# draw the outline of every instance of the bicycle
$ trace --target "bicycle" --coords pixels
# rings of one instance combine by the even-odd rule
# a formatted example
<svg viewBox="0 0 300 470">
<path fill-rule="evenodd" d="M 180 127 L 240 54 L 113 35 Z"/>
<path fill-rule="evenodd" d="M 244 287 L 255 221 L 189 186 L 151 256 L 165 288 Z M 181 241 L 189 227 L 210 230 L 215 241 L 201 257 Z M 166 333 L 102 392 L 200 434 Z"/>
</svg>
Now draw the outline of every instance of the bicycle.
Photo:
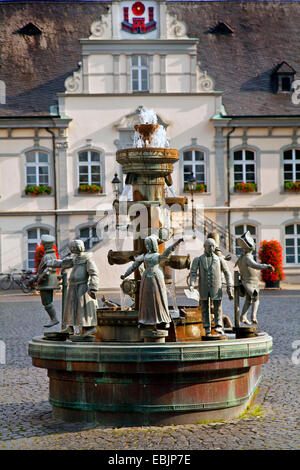
<svg viewBox="0 0 300 470">
<path fill-rule="evenodd" d="M 19 273 L 15 272 L 18 270 L 12 270 L 12 272 L 10 273 L 5 274 L 5 277 L 1 280 L 0 284 L 0 288 L 4 290 L 7 290 L 13 287 L 14 283 L 22 289 L 24 293 L 29 293 L 33 291 L 34 287 L 28 284 L 32 276 L 32 271 L 28 270 L 23 270 Z M 21 276 L 18 278 L 14 276 L 18 275 L 19 274 Z"/>
</svg>

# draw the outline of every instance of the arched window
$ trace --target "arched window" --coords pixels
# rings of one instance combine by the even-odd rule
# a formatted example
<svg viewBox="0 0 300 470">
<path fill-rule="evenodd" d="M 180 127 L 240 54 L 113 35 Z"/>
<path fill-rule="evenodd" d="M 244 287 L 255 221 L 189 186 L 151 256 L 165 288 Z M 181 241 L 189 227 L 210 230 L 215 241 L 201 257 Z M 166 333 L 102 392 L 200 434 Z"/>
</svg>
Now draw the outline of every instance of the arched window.
<svg viewBox="0 0 300 470">
<path fill-rule="evenodd" d="M 38 150 L 32 150 L 25 153 L 26 163 L 26 185 L 35 185 L 37 186 L 42 185 L 49 186 L 50 179 L 49 174 L 49 156 L 46 152 Z"/>
<path fill-rule="evenodd" d="M 84 227 L 80 228 L 79 234 L 79 238 L 84 242 L 85 248 L 87 250 L 88 250 L 94 246 L 100 240 L 97 234 L 96 227 L 94 226 L 86 226 L 88 227 Z"/>
<path fill-rule="evenodd" d="M 87 150 L 79 153 L 78 156 L 78 181 L 79 185 L 85 184 L 86 185 L 96 184 L 97 185 L 102 186 L 102 176 L 101 157 L 99 152 L 91 150 Z"/>
<path fill-rule="evenodd" d="M 45 228 L 35 227 L 36 228 L 31 228 L 27 230 L 27 268 L 33 270 L 34 270 L 35 266 L 34 260 L 35 254 L 36 246 L 41 243 L 41 239 L 42 235 L 49 234 L 49 229 Z"/>
<path fill-rule="evenodd" d="M 192 172 L 196 180 L 196 184 L 199 183 L 206 185 L 206 169 L 205 154 L 203 151 L 196 149 L 191 149 L 183 152 L 183 160 L 184 182 L 184 188 L 188 184 L 190 175 Z"/>
<path fill-rule="evenodd" d="M 236 150 L 233 155 L 234 163 L 234 184 L 239 183 L 252 183 L 256 184 L 256 156 L 254 151 L 246 149 L 242 149 L 240 150 Z"/>
<path fill-rule="evenodd" d="M 285 151 L 284 152 L 283 156 L 284 162 L 284 183 L 300 181 L 300 149 L 290 149 Z"/>
<path fill-rule="evenodd" d="M 286 264 L 300 264 L 300 223 L 285 225 L 285 244 Z"/>
<path fill-rule="evenodd" d="M 249 224 L 243 224 L 235 226 L 235 235 L 236 239 L 235 246 L 235 250 L 236 256 L 240 256 L 242 248 L 237 244 L 237 239 L 244 233 L 248 231 L 251 235 L 256 244 L 256 248 L 253 252 L 253 255 L 256 260 L 257 240 L 257 233 L 256 226 Z"/>
</svg>

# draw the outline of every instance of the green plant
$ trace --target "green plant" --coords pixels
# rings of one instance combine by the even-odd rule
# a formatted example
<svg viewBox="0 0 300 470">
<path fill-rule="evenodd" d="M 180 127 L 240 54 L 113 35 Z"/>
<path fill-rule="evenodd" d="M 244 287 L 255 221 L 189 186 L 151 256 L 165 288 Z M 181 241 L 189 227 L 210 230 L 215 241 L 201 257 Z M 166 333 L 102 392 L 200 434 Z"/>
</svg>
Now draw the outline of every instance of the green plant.
<svg viewBox="0 0 300 470">
<path fill-rule="evenodd" d="M 49 186 L 43 185 L 27 185 L 25 188 L 25 193 L 26 195 L 30 194 L 34 196 L 36 196 L 42 194 L 51 194 L 52 190 L 53 189 Z"/>
<path fill-rule="evenodd" d="M 194 192 L 201 192 L 199 193 L 206 192 L 207 190 L 207 186 L 205 184 L 201 183 L 196 183 L 195 186 Z M 184 187 L 184 191 L 189 192 L 190 192 L 189 186 L 187 183 Z"/>
<path fill-rule="evenodd" d="M 242 192 L 246 193 L 251 192 L 257 192 L 257 184 L 255 183 L 250 183 L 238 182 L 237 184 L 236 182 L 234 188 L 236 192 Z"/>
<path fill-rule="evenodd" d="M 291 182 L 286 182 L 284 183 L 284 187 L 286 192 L 300 192 L 300 181 L 295 181 L 293 182 L 289 181 Z"/>
<path fill-rule="evenodd" d="M 89 193 L 101 193 L 103 192 L 103 188 L 101 186 L 94 184 L 88 185 L 90 184 L 81 184 L 83 185 L 79 185 L 78 191 L 80 192 Z"/>
</svg>

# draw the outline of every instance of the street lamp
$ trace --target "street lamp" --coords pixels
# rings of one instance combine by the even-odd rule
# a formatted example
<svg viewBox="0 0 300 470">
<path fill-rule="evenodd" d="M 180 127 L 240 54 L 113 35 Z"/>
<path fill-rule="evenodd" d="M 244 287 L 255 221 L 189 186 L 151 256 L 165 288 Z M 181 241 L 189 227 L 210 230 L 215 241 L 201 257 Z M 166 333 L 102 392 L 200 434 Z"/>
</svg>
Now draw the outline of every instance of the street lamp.
<svg viewBox="0 0 300 470">
<path fill-rule="evenodd" d="M 195 217 L 194 204 L 194 200 L 193 195 L 195 190 L 196 184 L 196 179 L 193 173 L 194 172 L 191 172 L 188 178 L 187 185 L 188 185 L 188 189 L 191 193 L 192 212 L 192 223 L 193 239 L 197 238 L 196 237 L 195 232 Z"/>
<path fill-rule="evenodd" d="M 115 173 L 114 176 L 113 181 L 112 179 L 111 183 L 113 187 L 113 191 L 115 192 L 116 198 L 117 200 L 120 194 L 120 188 L 121 182 L 118 177 L 117 173 Z"/>
</svg>

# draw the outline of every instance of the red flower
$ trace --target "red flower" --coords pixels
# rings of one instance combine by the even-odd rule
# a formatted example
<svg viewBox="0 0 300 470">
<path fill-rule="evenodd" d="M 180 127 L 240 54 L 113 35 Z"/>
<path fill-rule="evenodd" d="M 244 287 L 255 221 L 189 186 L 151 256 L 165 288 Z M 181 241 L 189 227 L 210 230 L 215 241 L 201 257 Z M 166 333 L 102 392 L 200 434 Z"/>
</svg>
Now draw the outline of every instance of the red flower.
<svg viewBox="0 0 300 470">
<path fill-rule="evenodd" d="M 269 241 L 263 240 L 260 245 L 259 256 L 261 262 L 265 264 L 270 264 L 274 267 L 274 271 L 266 270 L 261 271 L 261 277 L 264 282 L 272 281 L 273 282 L 284 279 L 285 275 L 282 268 L 283 259 L 282 254 L 282 249 L 281 245 L 278 241 L 274 240 Z"/>
</svg>

